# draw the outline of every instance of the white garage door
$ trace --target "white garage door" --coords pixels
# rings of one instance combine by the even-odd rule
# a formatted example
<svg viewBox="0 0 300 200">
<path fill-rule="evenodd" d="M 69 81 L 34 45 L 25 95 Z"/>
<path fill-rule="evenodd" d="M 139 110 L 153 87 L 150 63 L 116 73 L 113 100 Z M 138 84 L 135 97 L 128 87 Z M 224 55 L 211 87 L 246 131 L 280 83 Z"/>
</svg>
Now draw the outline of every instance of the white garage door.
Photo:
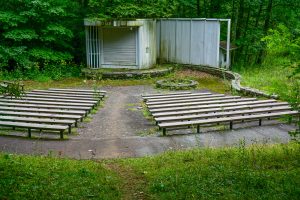
<svg viewBox="0 0 300 200">
<path fill-rule="evenodd" d="M 133 66 L 137 66 L 136 59 L 137 53 L 136 49 L 137 37 L 137 29 L 133 28 L 132 29 L 126 28 L 105 28 L 107 29 L 103 29 L 103 64 L 106 65 Z"/>
</svg>

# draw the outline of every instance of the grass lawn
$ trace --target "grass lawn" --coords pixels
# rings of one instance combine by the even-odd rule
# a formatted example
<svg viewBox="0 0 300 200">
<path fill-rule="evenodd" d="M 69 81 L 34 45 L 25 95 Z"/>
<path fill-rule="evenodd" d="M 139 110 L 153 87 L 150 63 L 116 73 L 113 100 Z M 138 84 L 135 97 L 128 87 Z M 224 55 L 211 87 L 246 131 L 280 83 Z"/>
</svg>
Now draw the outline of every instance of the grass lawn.
<svg viewBox="0 0 300 200">
<path fill-rule="evenodd" d="M 197 149 L 185 151 L 174 151 L 151 157 L 94 161 L 81 161 L 48 157 L 15 155 L 0 153 L 0 199 L 298 199 L 300 195 L 300 144 L 293 142 L 288 144 L 280 144 L 268 146 L 254 146 L 246 147 L 242 144 L 238 147 L 211 149 Z"/>
</svg>

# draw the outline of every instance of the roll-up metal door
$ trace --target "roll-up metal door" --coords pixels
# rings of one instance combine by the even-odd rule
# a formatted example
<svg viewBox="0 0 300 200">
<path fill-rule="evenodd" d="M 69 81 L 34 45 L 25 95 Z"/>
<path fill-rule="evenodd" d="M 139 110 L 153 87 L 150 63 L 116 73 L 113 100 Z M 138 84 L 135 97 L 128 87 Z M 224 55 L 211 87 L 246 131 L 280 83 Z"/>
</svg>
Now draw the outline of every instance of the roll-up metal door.
<svg viewBox="0 0 300 200">
<path fill-rule="evenodd" d="M 103 64 L 106 65 L 112 65 L 137 66 L 137 60 L 136 62 L 137 52 L 137 29 L 135 28 L 106 28 L 104 29 L 103 30 Z"/>
</svg>

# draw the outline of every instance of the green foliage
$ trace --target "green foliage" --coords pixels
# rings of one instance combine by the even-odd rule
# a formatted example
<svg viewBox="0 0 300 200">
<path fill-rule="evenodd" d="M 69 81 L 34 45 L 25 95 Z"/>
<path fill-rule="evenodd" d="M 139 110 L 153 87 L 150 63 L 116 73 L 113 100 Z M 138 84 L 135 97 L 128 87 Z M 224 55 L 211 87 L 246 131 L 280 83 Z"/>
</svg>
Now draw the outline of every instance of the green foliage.
<svg viewBox="0 0 300 200">
<path fill-rule="evenodd" d="M 1 42 L 0 47 L 0 71 L 11 71 L 18 70 L 25 74 L 37 66 L 40 70 L 44 70 L 44 64 L 49 63 L 56 65 L 63 61 L 69 61 L 73 59 L 73 48 L 71 44 L 72 40 L 74 37 L 74 26 L 78 20 L 79 7 L 78 3 L 70 0 L 63 1 L 59 0 L 49 0 L 45 1 L 39 0 L 8 0 L 0 2 L 0 19 L 1 23 L 0 32 L 0 38 Z"/>
</svg>

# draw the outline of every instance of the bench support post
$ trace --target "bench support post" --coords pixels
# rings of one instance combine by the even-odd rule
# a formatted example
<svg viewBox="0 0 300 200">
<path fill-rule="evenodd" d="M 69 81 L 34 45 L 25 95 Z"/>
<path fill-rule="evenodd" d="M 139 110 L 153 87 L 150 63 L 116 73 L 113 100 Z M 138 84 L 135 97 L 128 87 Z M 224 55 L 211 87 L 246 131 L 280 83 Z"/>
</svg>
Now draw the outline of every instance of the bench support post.
<svg viewBox="0 0 300 200">
<path fill-rule="evenodd" d="M 200 125 L 197 125 L 197 133 L 200 133 Z"/>
<path fill-rule="evenodd" d="M 68 134 L 71 134 L 71 125 L 69 125 L 68 130 Z"/>
<path fill-rule="evenodd" d="M 263 125 L 262 124 L 262 119 L 259 119 L 259 126 Z"/>
<path fill-rule="evenodd" d="M 166 128 L 163 128 L 163 136 L 166 136 Z"/>
<path fill-rule="evenodd" d="M 31 128 L 28 128 L 28 137 L 31 138 Z"/>
<path fill-rule="evenodd" d="M 75 123 L 75 127 L 78 127 L 78 123 L 76 119 Z"/>
<path fill-rule="evenodd" d="M 63 139 L 63 131 L 60 131 L 60 139 Z"/>
<path fill-rule="evenodd" d="M 234 129 L 233 128 L 233 122 L 231 120 L 230 125 L 230 130 Z"/>
</svg>

